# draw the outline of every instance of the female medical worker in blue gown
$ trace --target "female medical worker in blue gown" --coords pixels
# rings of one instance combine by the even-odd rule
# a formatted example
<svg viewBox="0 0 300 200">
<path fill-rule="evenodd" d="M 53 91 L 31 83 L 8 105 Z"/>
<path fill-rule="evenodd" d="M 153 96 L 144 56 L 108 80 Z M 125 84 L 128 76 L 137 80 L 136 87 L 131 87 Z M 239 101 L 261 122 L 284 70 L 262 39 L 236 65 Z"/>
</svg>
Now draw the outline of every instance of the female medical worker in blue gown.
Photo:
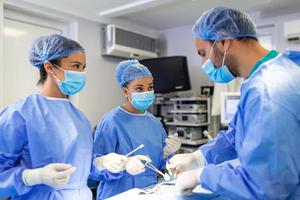
<svg viewBox="0 0 300 200">
<path fill-rule="evenodd" d="M 193 168 L 197 169 L 182 172 L 177 179 L 176 188 L 183 193 L 189 192 L 199 183 L 205 188 L 230 199 L 280 200 L 287 199 L 296 200 L 300 199 L 300 97 L 300 52 L 294 51 L 287 51 L 281 54 L 274 50 L 269 51 L 262 46 L 257 39 L 257 35 L 255 25 L 247 14 L 237 10 L 225 7 L 216 7 L 204 12 L 194 25 L 193 30 L 197 51 L 204 61 L 202 66 L 207 75 L 216 82 L 226 83 L 238 76 L 246 78 L 241 87 L 241 96 L 237 111 L 229 125 L 227 131 L 221 131 L 213 141 L 200 147 L 196 152 L 189 154 L 178 154 L 171 159 L 168 168 L 174 171 L 180 171 Z M 240 161 L 240 165 L 234 165 L 225 161 L 236 159 Z"/>
<path fill-rule="evenodd" d="M 41 88 L 40 93 L 30 95 L 5 108 L 0 114 L 0 196 L 11 196 L 13 200 L 44 200 L 91 200 L 92 196 L 91 192 L 87 186 L 87 181 L 90 171 L 92 155 L 92 133 L 90 125 L 85 116 L 67 99 L 67 95 L 73 95 L 82 90 L 85 84 L 85 77 L 84 70 L 86 61 L 84 49 L 76 42 L 60 35 L 55 34 L 41 37 L 34 41 L 30 53 L 30 62 L 40 70 L 40 80 Z"/>
<path fill-rule="evenodd" d="M 128 60 L 120 63 L 116 70 L 116 78 L 119 84 L 123 88 L 123 92 L 126 98 L 126 102 L 121 106 L 114 109 L 105 115 L 96 129 L 94 143 L 94 153 L 95 157 L 94 162 L 93 173 L 93 177 L 101 181 L 97 193 L 97 200 L 104 199 L 133 188 L 142 188 L 157 183 L 157 176 L 155 172 L 145 167 L 142 161 L 149 161 L 149 157 L 153 165 L 160 169 L 165 168 L 165 158 L 179 149 L 181 142 L 176 136 L 170 136 L 166 138 L 166 134 L 161 122 L 150 113 L 146 111 L 154 101 L 153 80 L 150 71 L 136 60 Z M 128 158 L 125 155 L 141 145 L 142 143 L 145 147 L 141 149 Z"/>
</svg>

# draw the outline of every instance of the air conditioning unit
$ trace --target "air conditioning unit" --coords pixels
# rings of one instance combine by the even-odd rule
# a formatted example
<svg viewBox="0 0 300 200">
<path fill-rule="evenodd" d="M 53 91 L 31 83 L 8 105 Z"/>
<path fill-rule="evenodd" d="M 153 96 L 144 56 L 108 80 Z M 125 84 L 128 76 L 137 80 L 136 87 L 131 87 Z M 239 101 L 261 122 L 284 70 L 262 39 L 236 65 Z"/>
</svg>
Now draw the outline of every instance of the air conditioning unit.
<svg viewBox="0 0 300 200">
<path fill-rule="evenodd" d="M 102 55 L 119 57 L 126 58 L 135 58 L 139 59 L 152 58 L 158 57 L 158 39 L 154 38 L 134 32 L 118 27 L 112 24 L 108 25 L 104 28 L 104 34 L 103 32 L 104 39 Z"/>
</svg>

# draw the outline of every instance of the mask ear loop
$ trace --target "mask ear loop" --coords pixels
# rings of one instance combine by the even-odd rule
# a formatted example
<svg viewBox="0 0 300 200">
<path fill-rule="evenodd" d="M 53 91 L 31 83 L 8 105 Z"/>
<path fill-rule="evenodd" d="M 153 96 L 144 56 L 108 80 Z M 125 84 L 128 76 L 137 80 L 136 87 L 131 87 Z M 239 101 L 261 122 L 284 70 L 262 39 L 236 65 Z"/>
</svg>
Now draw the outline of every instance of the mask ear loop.
<svg viewBox="0 0 300 200">
<path fill-rule="evenodd" d="M 55 64 L 52 64 L 51 62 L 51 64 L 64 72 L 67 71 L 65 70 L 59 66 Z"/>
<path fill-rule="evenodd" d="M 227 50 L 225 50 L 222 62 L 222 66 L 220 67 L 224 67 L 225 58 L 227 54 Z M 231 76 L 236 77 L 233 75 L 232 74 L 228 68 L 228 67 L 225 68 Z"/>
<path fill-rule="evenodd" d="M 213 48 L 216 43 L 216 40 L 215 40 L 212 45 L 209 52 L 209 58 L 208 56 L 207 60 L 211 58 L 211 53 L 212 55 Z M 202 66 L 205 62 L 206 61 L 202 61 Z"/>
<path fill-rule="evenodd" d="M 127 91 L 127 93 L 130 93 L 128 89 L 124 87 L 123 88 L 124 92 Z M 129 96 L 126 95 L 126 98 L 129 99 Z"/>
<path fill-rule="evenodd" d="M 132 92 L 129 92 L 129 89 L 125 88 L 131 96 L 131 100 L 129 97 L 130 96 L 127 96 L 127 100 L 131 105 L 131 106 L 137 110 L 139 109 L 136 109 L 132 102 Z"/>
<path fill-rule="evenodd" d="M 57 76 L 52 72 L 53 73 L 50 73 L 53 78 L 54 76 L 54 80 L 55 79 L 57 83 L 62 81 L 60 80 L 59 80 Z M 64 71 L 65 73 L 65 70 L 64 70 L 60 67 L 59 66 L 48 61 L 46 61 L 43 63 L 48 62 L 52 65 Z M 68 95 L 63 95 L 67 98 L 68 98 Z"/>
<path fill-rule="evenodd" d="M 224 65 L 225 59 L 227 51 L 228 50 L 225 50 L 222 62 L 222 68 Z"/>
<path fill-rule="evenodd" d="M 60 67 L 59 66 L 48 61 L 46 61 L 43 63 L 48 62 L 53 66 L 63 71 L 64 71 L 65 74 L 65 70 Z M 59 79 L 58 78 L 52 71 L 51 75 L 57 80 L 55 81 L 62 81 Z"/>
<path fill-rule="evenodd" d="M 127 101 L 129 101 L 132 106 L 133 106 L 132 102 L 129 97 L 130 96 L 126 96 Z M 124 90 L 127 90 L 127 93 L 131 94 L 132 97 L 132 93 L 130 92 L 129 91 L 127 88 L 123 87 Z"/>
<path fill-rule="evenodd" d="M 216 39 L 213 43 L 213 44 L 210 50 L 209 56 L 208 60 L 209 58 L 210 60 L 212 52 L 213 48 L 216 43 Z"/>
<path fill-rule="evenodd" d="M 222 62 L 222 68 L 224 65 L 225 59 L 227 52 L 227 48 L 224 53 L 223 59 Z"/>
</svg>

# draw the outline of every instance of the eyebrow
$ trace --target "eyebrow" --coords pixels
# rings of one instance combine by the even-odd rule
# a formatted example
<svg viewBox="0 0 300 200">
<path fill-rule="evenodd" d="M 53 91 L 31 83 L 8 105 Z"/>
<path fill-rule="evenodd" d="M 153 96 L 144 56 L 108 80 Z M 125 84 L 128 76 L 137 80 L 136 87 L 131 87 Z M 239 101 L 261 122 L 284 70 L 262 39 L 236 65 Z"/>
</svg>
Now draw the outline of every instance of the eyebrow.
<svg viewBox="0 0 300 200">
<path fill-rule="evenodd" d="M 141 84 L 137 84 L 139 85 L 135 85 L 135 87 L 143 87 L 145 85 Z M 152 83 L 147 84 L 150 85 L 150 86 L 154 84 Z"/>
<path fill-rule="evenodd" d="M 73 63 L 83 65 L 81 62 L 77 61 L 73 61 L 70 63 Z"/>
</svg>

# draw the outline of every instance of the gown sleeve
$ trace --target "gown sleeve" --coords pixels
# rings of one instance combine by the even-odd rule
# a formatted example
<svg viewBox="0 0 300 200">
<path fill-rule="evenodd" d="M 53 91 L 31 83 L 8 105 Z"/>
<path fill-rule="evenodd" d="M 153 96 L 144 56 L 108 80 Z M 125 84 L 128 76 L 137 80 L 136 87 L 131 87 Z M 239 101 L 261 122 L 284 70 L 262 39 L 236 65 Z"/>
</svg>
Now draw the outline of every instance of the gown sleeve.
<svg viewBox="0 0 300 200">
<path fill-rule="evenodd" d="M 207 163 L 208 164 L 218 164 L 228 160 L 231 160 L 237 158 L 237 153 L 235 149 L 235 135 L 236 129 L 235 124 L 239 114 L 239 109 L 235 116 L 230 123 L 229 122 L 228 129 L 225 131 L 220 131 L 217 135 L 217 136 L 214 140 L 207 144 L 200 146 L 200 149 L 204 156 Z"/>
<path fill-rule="evenodd" d="M 297 148 L 289 148 L 289 146 L 294 146 L 295 141 L 299 141 L 299 123 L 291 111 L 271 100 L 268 95 L 253 89 L 247 95 L 251 99 L 243 101 L 244 114 L 242 122 L 245 135 L 241 149 L 239 151 L 240 166 L 234 167 L 228 163 L 224 163 L 217 165 L 207 165 L 203 170 L 200 178 L 202 186 L 232 199 L 288 199 L 299 182 L 299 169 L 295 163 L 295 158 L 299 158 L 297 152 Z"/>
<path fill-rule="evenodd" d="M 114 120 L 106 115 L 103 120 L 99 123 L 96 129 L 95 133 L 93 149 L 93 161 L 98 157 L 100 157 L 112 152 L 116 152 L 116 150 L 118 143 L 118 137 L 116 128 L 112 120 Z M 113 173 L 105 169 L 100 171 L 92 164 L 92 170 L 91 175 L 90 177 L 95 180 L 101 181 L 114 180 L 118 179 L 122 177 L 124 172 L 122 171 L 118 173 Z"/>
<path fill-rule="evenodd" d="M 0 196 L 5 197 L 24 194 L 30 191 L 32 187 L 29 187 L 24 184 L 22 180 L 22 174 L 25 169 L 24 167 L 21 167 L 20 162 L 22 158 L 22 151 L 24 147 L 27 143 L 26 130 L 24 120 L 21 116 L 17 111 L 11 111 L 12 109 L 7 108 L 0 112 Z"/>
<path fill-rule="evenodd" d="M 166 146 L 166 141 L 165 143 L 167 136 L 167 134 L 160 121 L 159 120 L 158 125 L 161 133 L 162 139 L 162 143 L 161 141 L 162 148 L 162 152 L 160 153 L 161 161 L 159 166 L 158 167 L 160 170 L 165 169 L 166 165 L 167 159 L 172 157 L 174 155 L 172 154 L 168 155 L 168 158 L 164 158 L 163 148 Z"/>
</svg>

